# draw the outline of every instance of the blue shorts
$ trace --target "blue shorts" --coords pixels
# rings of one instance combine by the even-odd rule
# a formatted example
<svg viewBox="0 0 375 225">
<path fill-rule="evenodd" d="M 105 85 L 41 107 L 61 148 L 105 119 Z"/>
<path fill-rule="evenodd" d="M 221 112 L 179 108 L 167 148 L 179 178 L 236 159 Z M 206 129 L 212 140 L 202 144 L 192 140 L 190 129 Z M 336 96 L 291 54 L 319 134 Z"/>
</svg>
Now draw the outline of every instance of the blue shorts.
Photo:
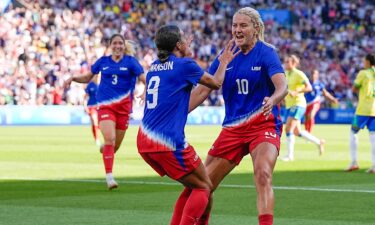
<svg viewBox="0 0 375 225">
<path fill-rule="evenodd" d="M 375 117 L 373 116 L 369 116 L 355 115 L 353 119 L 352 125 L 351 129 L 356 133 L 361 129 L 365 129 L 364 128 L 366 125 L 367 127 L 370 132 L 374 132 L 375 130 Z"/>
<path fill-rule="evenodd" d="M 298 120 L 302 120 L 302 119 L 304 116 L 306 109 L 306 107 L 296 106 L 292 106 L 291 108 L 287 109 L 286 118 L 287 120 L 290 116 L 291 117 Z"/>
</svg>

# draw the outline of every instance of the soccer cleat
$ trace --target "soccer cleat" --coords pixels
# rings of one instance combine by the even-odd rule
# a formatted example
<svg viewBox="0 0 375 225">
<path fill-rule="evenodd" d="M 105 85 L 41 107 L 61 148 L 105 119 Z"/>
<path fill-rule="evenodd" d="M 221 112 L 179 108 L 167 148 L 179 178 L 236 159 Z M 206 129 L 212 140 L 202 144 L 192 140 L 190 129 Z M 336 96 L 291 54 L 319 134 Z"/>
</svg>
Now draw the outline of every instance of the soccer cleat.
<svg viewBox="0 0 375 225">
<path fill-rule="evenodd" d="M 325 150 L 325 140 L 323 139 L 320 140 L 319 149 L 319 156 L 322 156 L 324 154 Z"/>
<path fill-rule="evenodd" d="M 354 163 L 350 164 L 348 168 L 343 171 L 347 172 L 351 172 L 357 170 L 359 170 L 359 166 L 356 164 L 352 164 Z"/>
<path fill-rule="evenodd" d="M 109 179 L 111 180 L 107 180 L 107 186 L 109 190 L 115 189 L 118 188 L 118 183 L 113 179 Z"/>
<path fill-rule="evenodd" d="M 375 166 L 374 166 L 370 168 L 366 171 L 368 173 L 375 174 Z"/>
</svg>

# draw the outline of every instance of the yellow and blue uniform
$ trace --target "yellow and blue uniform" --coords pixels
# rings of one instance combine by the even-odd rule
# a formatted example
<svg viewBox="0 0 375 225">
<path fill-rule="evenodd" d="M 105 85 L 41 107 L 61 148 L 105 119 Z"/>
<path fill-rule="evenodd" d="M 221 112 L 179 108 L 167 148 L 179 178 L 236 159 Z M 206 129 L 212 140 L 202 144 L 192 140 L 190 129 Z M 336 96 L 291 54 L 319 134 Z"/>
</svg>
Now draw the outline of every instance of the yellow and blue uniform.
<svg viewBox="0 0 375 225">
<path fill-rule="evenodd" d="M 285 100 L 287 111 L 287 118 L 290 117 L 300 120 L 301 120 L 305 112 L 306 108 L 306 100 L 304 94 L 305 93 L 299 93 L 294 97 L 289 94 L 286 96 Z M 310 82 L 304 72 L 295 68 L 294 69 L 287 71 L 286 72 L 286 76 L 288 83 L 288 89 L 291 91 L 299 91 L 305 88 L 306 84 Z"/>
<path fill-rule="evenodd" d="M 354 87 L 358 89 L 359 93 L 358 98 L 359 96 L 358 104 L 355 115 L 352 125 L 352 130 L 357 133 L 359 130 L 364 128 L 366 125 L 370 131 L 375 131 L 375 68 L 370 68 L 366 69 L 360 71 L 357 76 L 354 82 Z"/>
</svg>

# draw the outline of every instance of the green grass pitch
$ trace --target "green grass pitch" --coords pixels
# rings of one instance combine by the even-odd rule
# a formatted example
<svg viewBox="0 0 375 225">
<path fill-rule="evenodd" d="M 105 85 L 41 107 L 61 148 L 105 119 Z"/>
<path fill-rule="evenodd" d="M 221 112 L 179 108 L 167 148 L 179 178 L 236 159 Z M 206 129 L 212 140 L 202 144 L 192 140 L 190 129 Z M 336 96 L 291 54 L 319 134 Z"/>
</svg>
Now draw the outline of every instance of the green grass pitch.
<svg viewBox="0 0 375 225">
<path fill-rule="evenodd" d="M 131 125 L 121 148 L 116 155 L 114 173 L 120 185 L 119 189 L 110 192 L 106 190 L 103 165 L 98 149 L 95 145 L 88 126 L 80 126 L 60 127 L 50 126 L 36 127 L 0 127 L 0 225 L 70 225 L 74 224 L 107 225 L 155 225 L 168 224 L 172 213 L 174 203 L 182 189 L 181 185 L 167 178 L 160 178 L 138 155 L 135 144 L 137 131 L 137 127 Z M 320 158 L 315 146 L 297 137 L 295 162 L 278 161 L 274 172 L 274 183 L 276 200 L 275 225 L 375 225 L 375 175 L 364 173 L 371 163 L 369 138 L 367 131 L 361 131 L 359 148 L 360 170 L 350 173 L 341 172 L 349 163 L 348 141 L 350 125 L 320 125 L 315 127 L 314 134 L 327 140 L 326 153 Z M 238 225 L 257 224 L 256 195 L 253 184 L 251 160 L 247 155 L 240 164 L 224 181 L 215 194 L 215 201 L 211 224 L 216 225 Z M 187 126 L 186 131 L 187 138 L 203 159 L 220 130 L 220 126 Z M 283 136 L 281 154 L 285 154 L 285 136 Z"/>
</svg>

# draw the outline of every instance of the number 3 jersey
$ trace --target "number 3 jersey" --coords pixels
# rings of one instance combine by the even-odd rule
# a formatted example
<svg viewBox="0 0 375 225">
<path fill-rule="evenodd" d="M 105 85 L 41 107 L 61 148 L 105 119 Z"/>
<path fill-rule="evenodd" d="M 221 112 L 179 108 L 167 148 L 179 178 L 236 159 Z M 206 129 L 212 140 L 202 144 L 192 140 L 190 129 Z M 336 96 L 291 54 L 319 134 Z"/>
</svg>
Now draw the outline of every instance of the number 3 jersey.
<svg viewBox="0 0 375 225">
<path fill-rule="evenodd" d="M 225 103 L 225 117 L 223 123 L 223 127 L 238 127 L 248 121 L 255 116 L 259 114 L 262 106 L 263 99 L 272 95 L 275 89 L 271 77 L 278 73 L 284 73 L 280 60 L 274 48 L 260 41 L 258 41 L 252 50 L 245 55 L 242 52 L 232 60 L 232 61 L 227 67 L 222 88 L 223 96 Z M 217 57 L 208 70 L 210 74 L 214 74 L 219 66 L 219 62 Z M 278 120 L 279 116 L 279 109 L 275 106 L 272 111 L 275 119 Z M 275 121 L 278 125 L 282 121 Z"/>
<path fill-rule="evenodd" d="M 181 58 L 171 55 L 167 62 L 161 63 L 158 59 L 151 65 L 146 78 L 146 86 L 147 90 L 145 99 L 146 103 L 143 118 L 138 133 L 137 146 L 140 153 L 149 152 L 178 151 L 185 149 L 188 145 L 185 139 L 184 128 L 186 123 L 191 90 L 193 86 L 197 84 L 204 72 L 191 58 Z"/>
<path fill-rule="evenodd" d="M 101 78 L 97 93 L 97 105 L 102 106 L 109 105 L 120 102 L 126 98 L 132 95 L 135 85 L 137 77 L 144 72 L 142 67 L 136 59 L 132 56 L 124 55 L 122 59 L 118 62 L 116 62 L 109 56 L 104 56 L 98 59 L 91 67 L 91 73 L 96 74 L 101 73 Z"/>
</svg>

